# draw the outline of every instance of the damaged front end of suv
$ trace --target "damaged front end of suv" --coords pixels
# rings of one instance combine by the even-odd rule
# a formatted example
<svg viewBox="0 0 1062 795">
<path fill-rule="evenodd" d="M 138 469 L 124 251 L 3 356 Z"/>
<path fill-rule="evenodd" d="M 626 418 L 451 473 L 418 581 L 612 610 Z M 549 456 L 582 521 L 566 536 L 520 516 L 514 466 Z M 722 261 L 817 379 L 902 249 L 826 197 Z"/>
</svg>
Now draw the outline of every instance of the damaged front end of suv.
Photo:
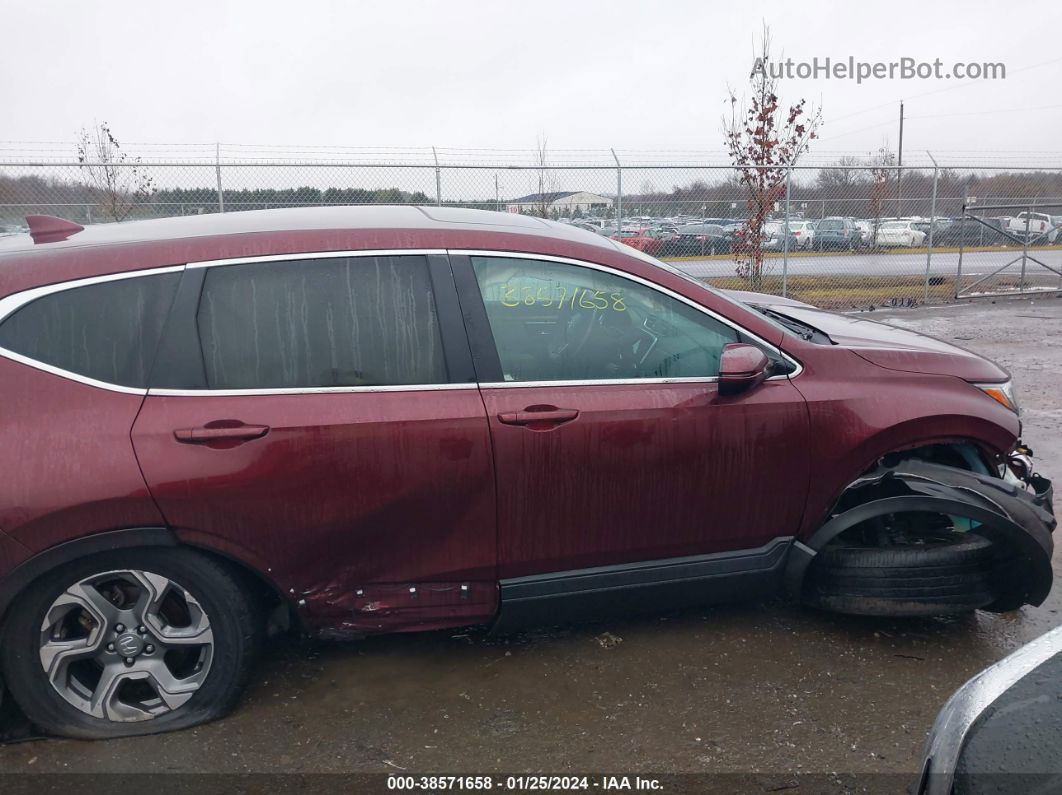
<svg viewBox="0 0 1062 795">
<path fill-rule="evenodd" d="M 849 484 L 825 523 L 808 538 L 793 545 L 786 572 L 786 586 L 790 596 L 812 606 L 843 613 L 886 616 L 944 615 L 978 609 L 1001 612 L 1042 603 L 1051 590 L 1054 518 L 1051 481 L 1033 471 L 1031 451 L 1019 445 L 999 467 L 988 465 L 971 444 L 938 445 L 884 458 L 876 468 Z"/>
</svg>

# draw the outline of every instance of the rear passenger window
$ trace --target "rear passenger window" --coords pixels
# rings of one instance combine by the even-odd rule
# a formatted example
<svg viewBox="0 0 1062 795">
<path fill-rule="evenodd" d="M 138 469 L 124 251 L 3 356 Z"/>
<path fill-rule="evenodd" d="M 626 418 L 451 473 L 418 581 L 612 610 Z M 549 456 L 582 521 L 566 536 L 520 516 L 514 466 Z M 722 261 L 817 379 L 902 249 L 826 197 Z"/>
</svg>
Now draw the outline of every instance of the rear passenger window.
<svg viewBox="0 0 1062 795">
<path fill-rule="evenodd" d="M 209 389 L 256 389 L 439 384 L 448 381 L 439 325 L 426 258 L 419 256 L 359 257 L 253 263 L 214 267 L 207 271 L 197 319 L 207 383 Z"/>
<path fill-rule="evenodd" d="M 180 276 L 174 273 L 131 277 L 68 289 L 42 296 L 19 309 L 0 324 L 0 347 L 42 363 L 79 375 L 116 385 L 145 389 L 152 363 Z"/>
</svg>

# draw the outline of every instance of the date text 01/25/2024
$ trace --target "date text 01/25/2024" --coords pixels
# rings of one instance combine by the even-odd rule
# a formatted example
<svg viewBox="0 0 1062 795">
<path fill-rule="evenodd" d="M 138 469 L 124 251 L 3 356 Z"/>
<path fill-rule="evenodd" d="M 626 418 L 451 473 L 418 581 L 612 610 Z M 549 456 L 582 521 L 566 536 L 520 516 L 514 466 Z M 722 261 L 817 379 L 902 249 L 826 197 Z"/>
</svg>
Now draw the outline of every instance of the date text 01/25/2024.
<svg viewBox="0 0 1062 795">
<path fill-rule="evenodd" d="M 523 775 L 498 777 L 494 776 L 403 776 L 395 775 L 387 778 L 387 789 L 395 791 L 487 791 L 495 789 L 506 791 L 542 791 L 546 792 L 574 790 L 631 791 L 658 791 L 662 789 L 662 783 L 656 778 L 622 775 L 578 776 Z"/>
</svg>

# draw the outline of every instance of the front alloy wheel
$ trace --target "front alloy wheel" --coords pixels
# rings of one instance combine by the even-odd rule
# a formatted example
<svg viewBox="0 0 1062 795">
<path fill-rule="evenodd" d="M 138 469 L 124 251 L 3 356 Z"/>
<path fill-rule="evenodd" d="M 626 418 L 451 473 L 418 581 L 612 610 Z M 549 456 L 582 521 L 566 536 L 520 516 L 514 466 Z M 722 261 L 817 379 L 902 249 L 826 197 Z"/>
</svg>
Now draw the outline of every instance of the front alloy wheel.
<svg viewBox="0 0 1062 795">
<path fill-rule="evenodd" d="M 32 722 L 51 733 L 89 739 L 153 733 L 187 727 L 220 717 L 236 703 L 261 636 L 261 616 L 243 583 L 215 559 L 181 547 L 134 549 L 89 556 L 47 573 L 21 593 L 9 608 L 0 650 L 0 661 L 10 693 Z"/>
</svg>

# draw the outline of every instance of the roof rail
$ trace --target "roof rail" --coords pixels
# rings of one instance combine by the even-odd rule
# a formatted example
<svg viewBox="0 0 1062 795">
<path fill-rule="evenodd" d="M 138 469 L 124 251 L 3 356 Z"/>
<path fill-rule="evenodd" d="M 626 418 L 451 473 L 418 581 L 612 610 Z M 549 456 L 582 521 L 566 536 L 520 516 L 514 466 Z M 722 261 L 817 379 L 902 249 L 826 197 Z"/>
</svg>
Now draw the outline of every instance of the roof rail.
<svg viewBox="0 0 1062 795">
<path fill-rule="evenodd" d="M 35 244 L 57 242 L 65 240 L 72 235 L 82 231 L 84 227 L 74 222 L 56 217 L 44 215 L 30 215 L 25 217 L 32 238 Z"/>
</svg>

